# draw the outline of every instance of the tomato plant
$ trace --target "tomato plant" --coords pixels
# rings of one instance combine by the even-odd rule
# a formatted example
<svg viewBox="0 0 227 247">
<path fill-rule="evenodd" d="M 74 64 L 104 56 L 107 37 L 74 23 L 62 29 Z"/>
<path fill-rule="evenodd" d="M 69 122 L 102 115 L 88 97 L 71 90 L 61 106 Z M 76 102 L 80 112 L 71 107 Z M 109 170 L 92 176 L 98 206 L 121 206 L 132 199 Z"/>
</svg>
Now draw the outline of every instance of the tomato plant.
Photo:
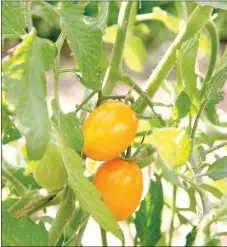
<svg viewBox="0 0 227 247">
<path fill-rule="evenodd" d="M 109 1 L 3 1 L 2 6 L 2 152 L 2 246 L 84 246 L 88 245 L 149 246 L 225 246 L 227 242 L 227 157 L 226 153 L 227 127 L 226 96 L 227 66 L 226 31 L 227 5 L 224 1 L 159 1 L 121 2 Z M 142 85 L 145 77 L 147 82 Z"/>
</svg>

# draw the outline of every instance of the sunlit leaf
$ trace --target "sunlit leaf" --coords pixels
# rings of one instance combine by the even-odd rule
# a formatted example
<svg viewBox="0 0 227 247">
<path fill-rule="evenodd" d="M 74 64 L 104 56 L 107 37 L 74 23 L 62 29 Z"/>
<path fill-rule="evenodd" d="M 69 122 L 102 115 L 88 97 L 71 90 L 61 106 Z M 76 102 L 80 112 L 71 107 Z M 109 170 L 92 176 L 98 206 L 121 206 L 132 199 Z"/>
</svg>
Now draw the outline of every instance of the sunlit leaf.
<svg viewBox="0 0 227 247">
<path fill-rule="evenodd" d="M 18 46 L 17 46 L 12 55 L 6 58 L 3 63 L 3 78 L 7 101 L 15 107 L 15 113 L 16 117 L 15 121 L 18 128 L 25 137 L 27 142 L 27 146 L 28 158 L 32 160 L 40 159 L 45 151 L 49 138 L 50 128 L 51 128 L 49 120 L 46 99 L 46 83 L 45 72 L 53 61 L 56 50 L 54 45 L 51 41 L 44 39 L 37 38 L 35 29 L 33 29 L 31 33 L 24 37 L 23 42 Z"/>
<path fill-rule="evenodd" d="M 162 184 L 160 179 L 158 175 L 155 175 L 155 180 L 152 180 L 150 186 L 148 193 L 142 202 L 141 202 L 139 210 L 136 213 L 135 224 L 137 232 L 137 235 L 141 242 L 142 246 L 153 246 L 160 240 L 161 236 L 161 222 L 163 206 L 163 193 Z"/>
<path fill-rule="evenodd" d="M 83 15 L 84 9 L 81 5 L 75 2 L 66 2 L 64 1 L 59 4 L 59 10 L 61 17 L 61 22 L 62 28 L 66 35 L 67 40 L 72 51 L 76 62 L 82 74 L 82 81 L 87 88 L 96 89 L 101 87 L 101 82 L 98 76 L 97 71 L 101 55 L 101 49 L 102 33 L 98 26 L 98 20 L 92 17 L 87 17 Z"/>
<path fill-rule="evenodd" d="M 223 193 L 217 188 L 207 184 L 201 184 L 201 187 L 206 190 L 214 196 L 219 199 L 221 199 L 221 198 L 223 195 Z M 225 191 L 223 192 L 225 193 L 227 190 Z"/>
<path fill-rule="evenodd" d="M 102 38 L 105 43 L 109 43 L 113 44 L 115 41 L 117 33 L 117 25 L 113 25 L 111 26 L 110 26 L 106 28 L 105 27 L 105 31 L 104 34 Z"/>
<path fill-rule="evenodd" d="M 215 1 L 212 0 L 208 1 L 196 1 L 198 5 L 199 4 L 203 6 L 210 6 L 217 9 L 222 9 L 227 10 L 227 3 L 223 1 Z"/>
<path fill-rule="evenodd" d="M 106 24 L 109 8 L 109 6 L 110 2 L 100 1 L 98 4 L 99 15 L 98 16 L 99 28 L 102 30 L 104 30 L 105 26 L 106 28 Z"/>
<path fill-rule="evenodd" d="M 224 194 L 227 193 L 227 179 L 224 179 L 220 180 L 212 181 L 211 185 L 216 188 Z"/>
<path fill-rule="evenodd" d="M 190 106 L 191 104 L 189 96 L 183 91 L 182 91 L 177 99 L 174 107 L 172 111 L 172 116 L 174 120 L 183 118 L 187 116 L 190 110 Z"/>
<path fill-rule="evenodd" d="M 146 52 L 145 47 L 141 39 L 136 37 L 132 37 L 127 40 L 126 45 L 124 51 L 124 60 L 127 66 L 132 70 L 137 72 L 141 72 L 143 69 L 143 63 L 145 62 L 146 56 Z"/>
<path fill-rule="evenodd" d="M 164 163 L 165 164 L 170 167 L 174 167 L 182 165 L 187 161 L 189 156 L 191 144 L 191 141 L 185 131 L 181 129 L 169 128 L 161 128 L 163 129 L 158 129 L 154 130 L 153 136 L 154 140 L 155 143 L 154 143 L 161 158 Z"/>
</svg>

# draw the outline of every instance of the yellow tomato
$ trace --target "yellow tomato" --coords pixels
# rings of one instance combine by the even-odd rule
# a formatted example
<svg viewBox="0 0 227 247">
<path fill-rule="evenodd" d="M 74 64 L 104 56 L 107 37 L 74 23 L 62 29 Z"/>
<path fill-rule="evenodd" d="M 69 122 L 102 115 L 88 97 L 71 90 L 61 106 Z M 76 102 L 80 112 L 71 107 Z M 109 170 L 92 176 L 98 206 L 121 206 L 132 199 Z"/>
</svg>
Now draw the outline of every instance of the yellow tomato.
<svg viewBox="0 0 227 247">
<path fill-rule="evenodd" d="M 115 101 L 111 101 L 106 103 L 105 103 L 94 110 L 88 117 L 85 121 L 83 126 L 84 142 L 84 146 L 83 150 L 88 157 L 92 159 L 101 161 L 110 160 L 116 157 L 126 149 L 130 144 L 136 133 L 138 126 L 138 120 L 133 110 L 127 105 L 121 102 Z"/>
<path fill-rule="evenodd" d="M 140 167 L 136 163 L 127 161 L 118 158 L 113 160 L 104 162 L 99 169 L 94 179 L 94 183 L 100 193 L 103 197 L 104 202 L 112 211 L 118 221 L 122 221 L 128 218 L 135 211 L 137 207 L 140 202 L 143 190 L 143 178 L 142 173 Z"/>
</svg>

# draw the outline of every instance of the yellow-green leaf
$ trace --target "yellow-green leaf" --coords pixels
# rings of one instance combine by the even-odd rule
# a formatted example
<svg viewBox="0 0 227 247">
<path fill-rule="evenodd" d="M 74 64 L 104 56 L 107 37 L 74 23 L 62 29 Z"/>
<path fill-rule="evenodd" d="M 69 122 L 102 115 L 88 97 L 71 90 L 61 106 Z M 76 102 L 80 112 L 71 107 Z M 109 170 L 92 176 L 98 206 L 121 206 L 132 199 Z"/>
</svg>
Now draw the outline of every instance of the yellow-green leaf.
<svg viewBox="0 0 227 247">
<path fill-rule="evenodd" d="M 189 156 L 191 145 L 191 141 L 187 134 L 185 130 L 173 128 L 161 128 L 163 129 L 158 129 L 154 130 L 153 137 L 154 143 L 161 158 L 166 165 L 170 167 L 174 167 L 182 165 L 186 162 Z"/>
</svg>

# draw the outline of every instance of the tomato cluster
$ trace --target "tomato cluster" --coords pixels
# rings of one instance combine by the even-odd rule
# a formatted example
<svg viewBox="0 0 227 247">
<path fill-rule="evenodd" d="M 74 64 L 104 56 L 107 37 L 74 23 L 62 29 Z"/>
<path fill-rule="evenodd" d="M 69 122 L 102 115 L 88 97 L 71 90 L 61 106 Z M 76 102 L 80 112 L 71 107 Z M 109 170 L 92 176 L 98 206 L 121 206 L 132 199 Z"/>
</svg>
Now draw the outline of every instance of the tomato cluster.
<svg viewBox="0 0 227 247">
<path fill-rule="evenodd" d="M 121 153 L 127 149 L 135 135 L 138 127 L 138 120 L 136 115 L 132 109 L 128 105 L 121 102 L 113 101 L 105 103 L 94 110 L 85 121 L 83 126 L 84 142 L 84 152 L 90 159 L 101 161 L 105 161 L 100 167 L 94 179 L 94 183 L 97 188 L 103 197 L 104 202 L 112 211 L 118 221 L 122 221 L 129 217 L 135 210 L 141 199 L 143 188 L 143 179 L 141 170 L 136 163 L 117 158 Z"/>
</svg>

